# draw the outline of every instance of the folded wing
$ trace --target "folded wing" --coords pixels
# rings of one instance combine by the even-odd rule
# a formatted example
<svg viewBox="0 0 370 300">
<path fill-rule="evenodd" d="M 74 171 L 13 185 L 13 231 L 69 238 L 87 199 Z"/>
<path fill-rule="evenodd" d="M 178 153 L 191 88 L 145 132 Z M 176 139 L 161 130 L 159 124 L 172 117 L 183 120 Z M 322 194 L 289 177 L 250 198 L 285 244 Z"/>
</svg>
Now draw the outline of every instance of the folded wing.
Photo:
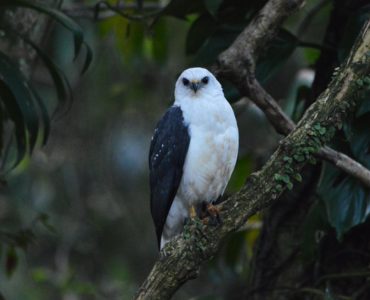
<svg viewBox="0 0 370 300">
<path fill-rule="evenodd" d="M 190 141 L 190 137 L 187 126 L 184 122 L 182 111 L 179 106 L 172 106 L 167 111 L 158 124 L 151 142 L 149 157 L 150 180 L 151 200 L 151 213 L 155 225 L 157 238 L 159 247 L 164 225 L 169 211 L 180 184 L 183 172 L 183 168 Z"/>
</svg>

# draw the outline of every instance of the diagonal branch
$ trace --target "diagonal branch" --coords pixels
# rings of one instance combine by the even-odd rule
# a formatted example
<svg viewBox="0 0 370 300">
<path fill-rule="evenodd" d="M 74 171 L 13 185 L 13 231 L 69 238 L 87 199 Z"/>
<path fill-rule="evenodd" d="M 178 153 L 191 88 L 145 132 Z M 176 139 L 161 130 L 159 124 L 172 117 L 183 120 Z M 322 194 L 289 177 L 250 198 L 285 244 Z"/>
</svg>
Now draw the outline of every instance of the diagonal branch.
<svg viewBox="0 0 370 300">
<path fill-rule="evenodd" d="M 189 280 L 197 276 L 201 264 L 215 255 L 220 245 L 221 240 L 228 234 L 237 230 L 247 221 L 249 217 L 278 199 L 282 192 L 287 188 L 292 188 L 294 178 L 300 181 L 299 171 L 312 159 L 314 154 L 332 138 L 336 130 L 342 123 L 347 114 L 354 106 L 358 100 L 356 96 L 360 88 L 356 84 L 356 80 L 369 73 L 369 59 L 365 54 L 370 51 L 370 21 L 368 21 L 345 63 L 330 84 L 328 88 L 308 110 L 302 119 L 281 144 L 262 169 L 251 176 L 243 188 L 220 205 L 223 224 L 218 227 L 207 226 L 195 220 L 186 226 L 183 234 L 167 244 L 161 254 L 161 258 L 157 261 L 148 277 L 138 292 L 137 299 L 169 299 L 179 287 Z M 279 0 L 273 0 L 268 3 L 279 3 Z M 281 22 L 280 18 L 275 18 L 275 21 Z M 299 1 L 284 1 L 290 3 Z"/>
<path fill-rule="evenodd" d="M 326 146 L 321 149 L 317 154 L 317 156 L 331 163 L 343 171 L 357 179 L 362 182 L 365 186 L 370 187 L 370 171 L 361 164 L 351 158 L 345 154 L 334 150 Z"/>
<path fill-rule="evenodd" d="M 277 132 L 286 135 L 294 129 L 295 125 L 287 115 L 282 110 L 278 104 L 269 93 L 268 94 L 254 77 L 253 80 L 242 84 L 249 85 L 243 89 L 249 88 L 248 89 L 250 96 L 250 100 L 254 102 L 265 114 Z M 360 163 L 343 153 L 337 151 L 327 146 L 325 146 L 316 153 L 317 157 L 325 160 L 331 163 L 341 170 L 357 179 L 365 185 L 365 186 L 370 187 L 370 171 Z"/>
<path fill-rule="evenodd" d="M 291 11 L 302 5 L 304 1 L 299 0 L 287 1 L 274 0 L 267 3 L 258 16 L 239 36 L 229 48 L 220 54 L 217 67 L 214 68 L 214 72 L 219 76 L 223 76 L 229 78 L 238 88 L 243 96 L 248 96 L 265 114 L 269 121 L 278 133 L 286 135 L 292 131 L 295 126 L 293 122 L 284 112 L 279 105 L 274 99 L 259 83 L 255 77 L 255 64 L 264 46 L 272 39 L 283 19 Z M 344 154 L 336 151 L 328 147 L 324 147 L 317 152 L 316 156 L 333 164 L 338 168 L 362 182 L 365 186 L 370 187 L 370 171 L 361 164 Z M 268 14 L 270 10 L 274 14 Z"/>
</svg>

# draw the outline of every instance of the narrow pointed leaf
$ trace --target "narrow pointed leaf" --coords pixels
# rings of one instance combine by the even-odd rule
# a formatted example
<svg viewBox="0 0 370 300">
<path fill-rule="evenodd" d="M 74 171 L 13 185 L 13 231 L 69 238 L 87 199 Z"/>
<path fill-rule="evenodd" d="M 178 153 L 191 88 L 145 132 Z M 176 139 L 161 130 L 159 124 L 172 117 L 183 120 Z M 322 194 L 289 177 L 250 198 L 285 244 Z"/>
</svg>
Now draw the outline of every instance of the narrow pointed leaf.
<svg viewBox="0 0 370 300">
<path fill-rule="evenodd" d="M 72 92 L 69 82 L 67 78 L 64 73 L 45 52 L 37 45 L 31 40 L 27 37 L 9 28 L 4 28 L 4 31 L 9 35 L 15 36 L 21 39 L 31 46 L 35 51 L 46 67 L 54 83 L 57 92 L 58 100 L 60 104 L 65 104 L 66 101 L 71 98 Z"/>
<path fill-rule="evenodd" d="M 49 114 L 45 105 L 43 101 L 39 95 L 36 91 L 32 89 L 32 93 L 36 102 L 37 103 L 40 110 L 40 113 L 41 119 L 43 123 L 43 129 L 42 144 L 45 145 L 48 139 L 50 131 L 50 119 Z"/>
<path fill-rule="evenodd" d="M 86 55 L 84 64 L 82 70 L 82 74 L 84 74 L 86 72 L 90 65 L 93 59 L 93 53 L 91 48 L 88 44 L 84 42 L 84 44 L 86 51 Z"/>
<path fill-rule="evenodd" d="M 0 52 L 0 75 L 3 82 L 7 85 L 14 97 L 21 112 L 26 127 L 28 132 L 29 149 L 31 153 L 36 143 L 39 127 L 39 120 L 37 112 L 34 105 L 33 98 L 30 87 L 28 83 L 16 65 L 14 65 L 6 55 Z"/>
<path fill-rule="evenodd" d="M 7 277 L 10 278 L 14 272 L 18 264 L 18 256 L 16 252 L 14 247 L 9 247 L 6 254 L 5 265 L 5 269 Z"/>
<path fill-rule="evenodd" d="M 0 6 L 20 6 L 30 8 L 40 12 L 48 15 L 67 29 L 72 32 L 73 36 L 75 49 L 74 48 L 76 58 L 80 52 L 84 39 L 82 30 L 79 24 L 59 10 L 33 1 L 19 0 L 3 0 L 0 2 Z"/>
<path fill-rule="evenodd" d="M 17 154 L 16 158 L 14 162 L 9 169 L 12 169 L 23 159 L 26 154 L 27 146 L 25 127 L 24 119 L 23 118 L 22 113 L 19 107 L 16 99 L 12 92 L 9 88 L 4 81 L 0 80 L 0 99 L 3 103 L 4 107 L 7 111 L 10 118 L 13 122 L 15 127 L 15 136 L 17 147 Z M 3 158 L 5 160 L 8 157 L 5 154 Z M 4 160 L 2 165 L 4 166 Z"/>
</svg>

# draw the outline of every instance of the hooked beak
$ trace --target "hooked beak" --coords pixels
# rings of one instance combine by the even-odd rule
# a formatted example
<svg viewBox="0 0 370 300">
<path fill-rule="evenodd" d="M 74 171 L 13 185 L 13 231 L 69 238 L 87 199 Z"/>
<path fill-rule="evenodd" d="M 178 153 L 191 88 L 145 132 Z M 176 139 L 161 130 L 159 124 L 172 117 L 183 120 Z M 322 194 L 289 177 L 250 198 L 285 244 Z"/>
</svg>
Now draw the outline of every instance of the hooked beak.
<svg viewBox="0 0 370 300">
<path fill-rule="evenodd" d="M 198 81 L 191 81 L 190 88 L 191 86 L 191 88 L 194 92 L 195 94 L 197 91 L 200 87 L 200 82 Z"/>
</svg>

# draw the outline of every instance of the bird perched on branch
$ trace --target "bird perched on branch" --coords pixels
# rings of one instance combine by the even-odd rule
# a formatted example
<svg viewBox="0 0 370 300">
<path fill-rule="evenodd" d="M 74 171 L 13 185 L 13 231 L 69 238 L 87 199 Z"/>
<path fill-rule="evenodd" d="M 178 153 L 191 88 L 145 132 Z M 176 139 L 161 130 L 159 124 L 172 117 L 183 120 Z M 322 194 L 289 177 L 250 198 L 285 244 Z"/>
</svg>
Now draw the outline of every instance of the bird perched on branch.
<svg viewBox="0 0 370 300">
<path fill-rule="evenodd" d="M 212 205 L 223 193 L 236 163 L 238 148 L 238 129 L 234 113 L 230 105 L 224 96 L 221 84 L 217 80 L 209 71 L 203 68 L 191 68 L 183 71 L 176 82 L 174 103 L 167 111 L 158 123 L 153 136 L 150 148 L 149 158 L 151 201 L 151 212 L 155 225 L 158 243 L 160 249 L 172 238 L 181 233 L 187 218 L 193 218 L 205 211 L 210 216 L 219 216 Z"/>
</svg>

